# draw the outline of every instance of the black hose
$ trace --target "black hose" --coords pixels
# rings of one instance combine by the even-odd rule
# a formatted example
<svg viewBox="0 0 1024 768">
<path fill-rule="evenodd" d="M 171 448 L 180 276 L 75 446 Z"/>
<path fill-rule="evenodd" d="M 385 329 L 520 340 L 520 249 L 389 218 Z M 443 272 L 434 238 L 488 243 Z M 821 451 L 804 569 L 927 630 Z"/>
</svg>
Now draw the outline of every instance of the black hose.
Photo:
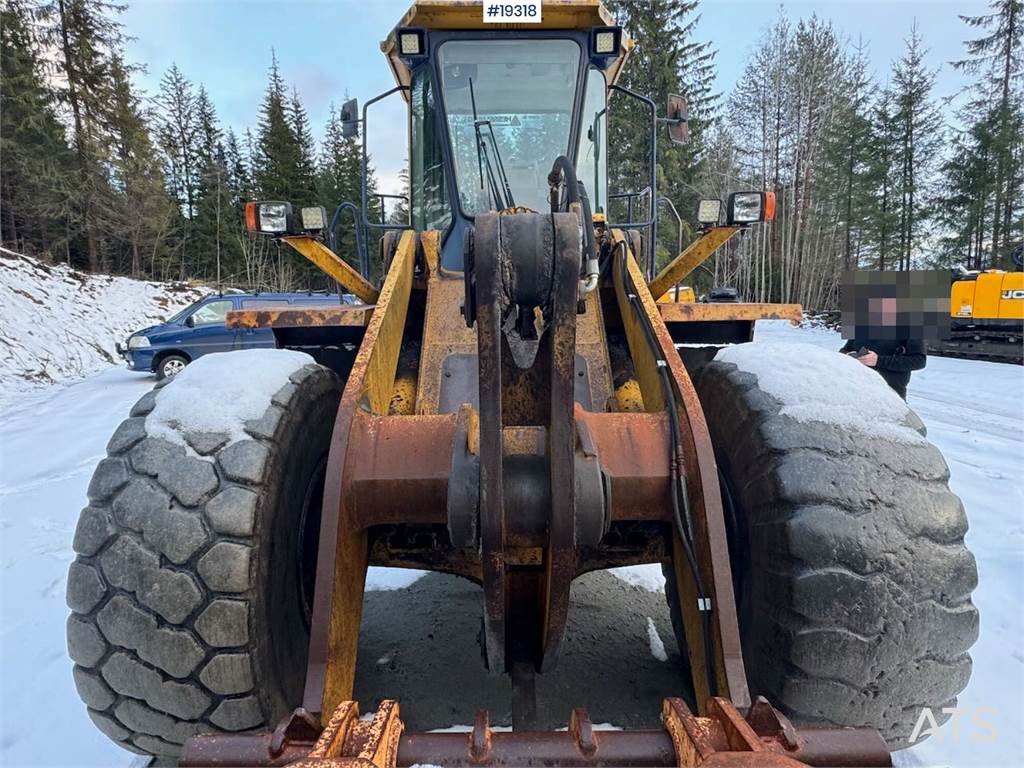
<svg viewBox="0 0 1024 768">
<path fill-rule="evenodd" d="M 583 209 L 584 255 L 583 263 L 596 258 L 596 249 L 594 237 L 592 212 L 590 202 L 584 186 L 579 182 L 573 164 L 565 155 L 557 157 L 554 162 L 548 179 L 551 190 L 551 207 L 552 213 L 559 212 L 560 198 L 558 191 L 563 179 L 567 194 L 566 205 L 570 206 L 578 201 Z"/>
<path fill-rule="evenodd" d="M 685 479 L 680 471 L 681 455 L 681 435 L 679 427 L 679 415 L 667 362 L 659 352 L 660 347 L 626 267 L 626 255 L 624 251 L 620 264 L 622 285 L 654 358 L 663 390 L 669 416 L 670 432 L 670 478 L 672 493 L 673 516 L 693 579 L 698 598 L 704 649 L 705 672 L 708 682 L 710 695 L 715 696 L 717 688 L 713 647 L 713 635 L 711 631 L 709 602 L 697 559 L 693 532 L 694 528 L 688 493 L 685 487 Z"/>
</svg>

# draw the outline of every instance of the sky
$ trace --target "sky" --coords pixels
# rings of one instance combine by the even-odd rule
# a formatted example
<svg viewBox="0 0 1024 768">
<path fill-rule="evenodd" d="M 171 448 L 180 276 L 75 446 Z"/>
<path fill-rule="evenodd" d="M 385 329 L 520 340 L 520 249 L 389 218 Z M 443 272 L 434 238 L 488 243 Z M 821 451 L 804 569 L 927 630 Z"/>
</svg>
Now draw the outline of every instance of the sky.
<svg viewBox="0 0 1024 768">
<path fill-rule="evenodd" d="M 275 50 L 285 82 L 297 88 L 318 134 L 322 129 L 332 102 L 339 106 L 346 97 L 358 97 L 360 104 L 395 85 L 379 45 L 409 6 L 410 0 L 132 0 L 122 19 L 132 39 L 128 46 L 129 59 L 146 67 L 135 79 L 146 94 L 154 94 L 165 71 L 175 62 L 189 79 L 206 87 L 224 125 L 235 129 L 240 139 L 246 127 L 255 128 L 271 56 Z M 695 39 L 712 41 L 717 50 L 717 91 L 727 96 L 742 72 L 747 56 L 781 12 L 792 20 L 816 15 L 830 20 L 849 42 L 867 44 L 874 71 L 884 83 L 892 61 L 900 56 L 915 19 L 928 51 L 929 66 L 939 69 L 935 94 L 940 97 L 953 96 L 968 83 L 948 62 L 964 57 L 963 41 L 975 35 L 957 16 L 985 14 L 987 0 L 792 0 L 782 3 L 771 0 L 703 0 Z M 398 94 L 369 111 L 369 148 L 383 191 L 397 192 L 398 173 L 406 161 L 406 111 Z"/>
</svg>

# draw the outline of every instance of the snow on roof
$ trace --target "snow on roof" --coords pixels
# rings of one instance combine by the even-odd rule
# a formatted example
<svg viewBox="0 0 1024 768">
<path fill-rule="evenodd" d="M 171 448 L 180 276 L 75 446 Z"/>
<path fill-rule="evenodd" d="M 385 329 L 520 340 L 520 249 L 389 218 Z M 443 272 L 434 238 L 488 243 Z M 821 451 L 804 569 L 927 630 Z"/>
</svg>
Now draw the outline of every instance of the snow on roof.
<svg viewBox="0 0 1024 768">
<path fill-rule="evenodd" d="M 305 365 L 315 362 L 310 355 L 299 351 L 276 349 L 253 349 L 209 354 L 197 359 L 177 374 L 172 382 L 158 392 L 154 408 L 146 418 L 146 434 L 186 446 L 183 434 L 192 432 L 221 433 L 229 435 L 231 441 L 245 439 L 244 425 L 246 421 L 260 418 L 268 407 L 274 394 L 289 382 L 289 377 Z"/>
<path fill-rule="evenodd" d="M 760 389 L 782 403 L 781 414 L 803 422 L 821 422 L 853 429 L 874 437 L 906 443 L 921 443 L 925 438 L 911 426 L 909 406 L 881 379 L 878 373 L 844 354 L 808 344 L 780 342 L 761 342 L 735 345 L 721 349 L 714 359 L 734 364 L 741 370 L 755 375 Z"/>
</svg>

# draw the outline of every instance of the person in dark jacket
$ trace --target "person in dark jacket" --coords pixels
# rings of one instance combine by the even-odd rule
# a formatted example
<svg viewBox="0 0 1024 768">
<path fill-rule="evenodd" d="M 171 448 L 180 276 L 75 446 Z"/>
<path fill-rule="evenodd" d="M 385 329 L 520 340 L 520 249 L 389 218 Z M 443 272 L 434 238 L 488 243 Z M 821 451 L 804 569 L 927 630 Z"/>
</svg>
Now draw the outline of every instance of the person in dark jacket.
<svg viewBox="0 0 1024 768">
<path fill-rule="evenodd" d="M 869 333 L 870 328 L 858 328 L 859 332 L 856 337 L 847 341 L 840 351 L 854 357 L 863 364 L 876 370 L 893 390 L 906 401 L 907 389 L 912 371 L 923 369 L 927 362 L 925 342 L 921 339 L 904 339 L 882 338 L 892 334 L 883 332 Z M 896 298 L 883 298 L 878 300 L 880 312 L 878 316 L 886 331 L 893 331 L 896 324 Z"/>
</svg>

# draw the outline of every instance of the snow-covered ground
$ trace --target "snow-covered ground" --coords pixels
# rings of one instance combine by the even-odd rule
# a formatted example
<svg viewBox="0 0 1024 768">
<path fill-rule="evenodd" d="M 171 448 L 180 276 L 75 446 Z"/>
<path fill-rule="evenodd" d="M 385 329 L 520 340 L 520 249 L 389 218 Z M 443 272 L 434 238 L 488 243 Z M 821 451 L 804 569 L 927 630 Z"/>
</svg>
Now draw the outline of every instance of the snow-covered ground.
<svg viewBox="0 0 1024 768">
<path fill-rule="evenodd" d="M 120 277 L 87 274 L 60 264 L 53 265 L 0 248 L 0 409 L 29 392 L 57 383 L 65 383 L 102 370 L 118 360 L 115 343 L 123 343 L 129 334 L 164 320 L 202 296 L 207 290 L 178 284 L 149 282 Z"/>
<path fill-rule="evenodd" d="M 79 382 L 22 394 L 0 412 L 0 765 L 129 765 L 135 758 L 114 746 L 93 727 L 76 695 L 64 643 L 64 579 L 72 556 L 71 539 L 93 466 L 104 454 L 106 441 L 130 407 L 153 383 L 151 378 L 112 367 Z M 928 426 L 929 438 L 941 448 L 951 468 L 953 489 L 963 498 L 972 526 L 967 540 L 978 560 L 980 584 L 974 598 L 981 614 L 981 636 L 973 650 L 974 675 L 960 702 L 959 728 L 948 722 L 938 735 L 897 756 L 899 765 L 1024 766 L 1023 721 L 1018 700 L 1024 685 L 1024 448 L 1024 368 L 983 362 L 931 358 L 926 370 L 913 374 L 909 401 Z M 804 342 L 834 350 L 841 344 L 837 334 L 829 331 L 791 328 L 787 323 L 763 323 L 757 339 Z M 643 567 L 621 571 L 619 576 L 653 591 L 664 587 L 659 568 Z M 418 574 L 374 569 L 368 589 L 405 587 Z M 639 647 L 637 653 L 665 653 L 656 632 L 649 647 Z"/>
</svg>

